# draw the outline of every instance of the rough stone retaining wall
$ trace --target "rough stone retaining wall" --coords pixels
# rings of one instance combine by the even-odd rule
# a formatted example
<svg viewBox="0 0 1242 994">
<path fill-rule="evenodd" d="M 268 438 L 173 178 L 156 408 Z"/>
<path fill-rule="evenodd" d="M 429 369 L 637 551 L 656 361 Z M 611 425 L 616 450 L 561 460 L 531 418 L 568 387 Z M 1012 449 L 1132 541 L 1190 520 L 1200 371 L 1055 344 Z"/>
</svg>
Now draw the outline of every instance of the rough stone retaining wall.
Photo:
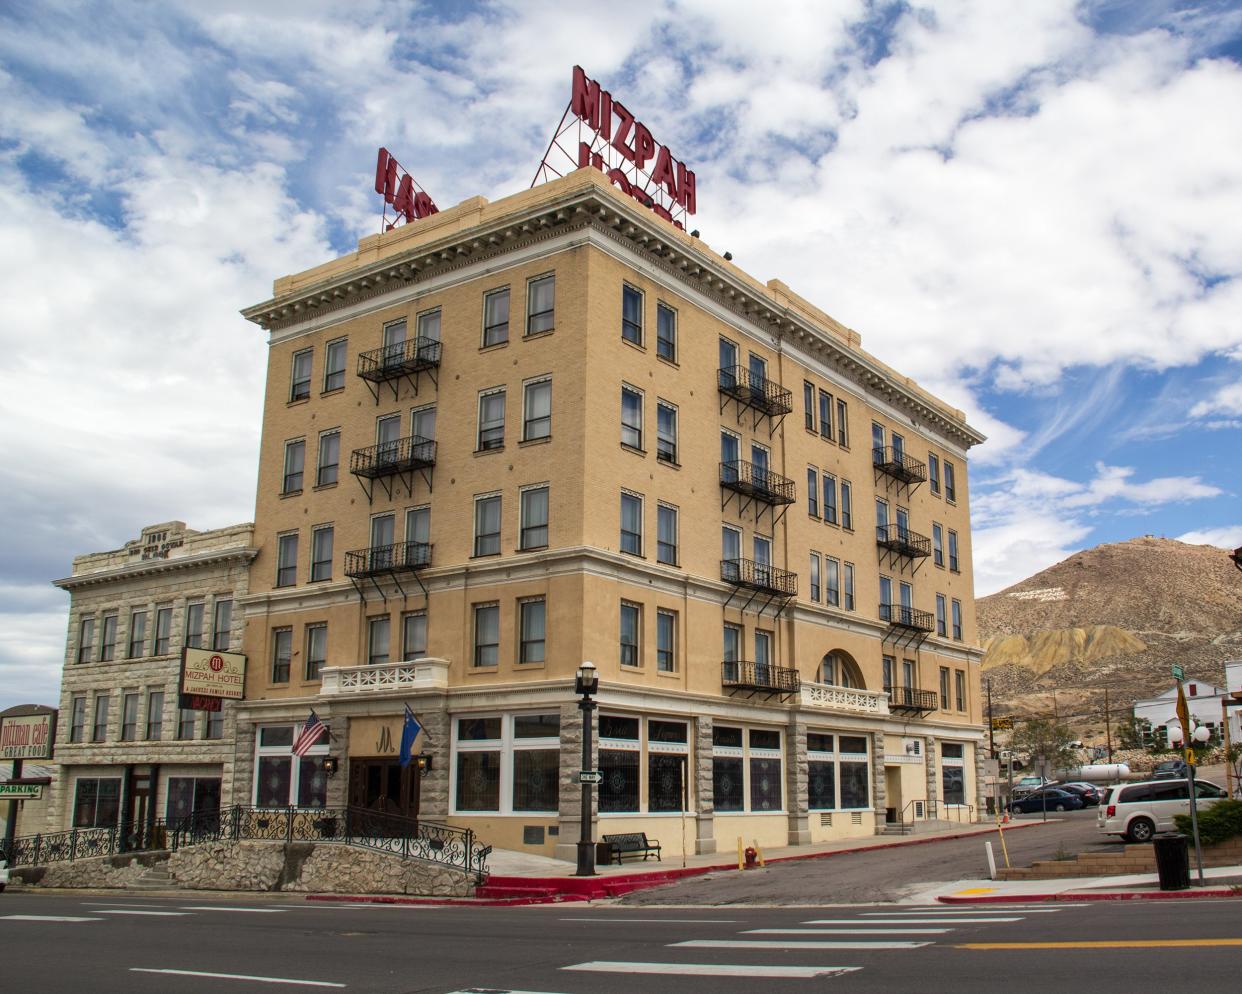
<svg viewBox="0 0 1242 994">
<path fill-rule="evenodd" d="M 74 888 L 126 888 L 140 879 L 149 868 L 158 865 L 167 870 L 175 886 L 189 889 L 369 894 L 396 894 L 463 897 L 473 895 L 474 879 L 462 871 L 343 845 L 298 843 L 242 842 L 206 843 L 170 853 L 138 853 L 48 864 L 44 867 L 14 867 L 13 877 L 31 886 Z"/>
<path fill-rule="evenodd" d="M 1148 874 L 1156 872 L 1154 848 L 1151 844 L 1126 845 L 1122 853 L 1097 853 L 1081 854 L 1073 859 L 1035 862 L 1031 867 L 998 870 L 997 878 L 1003 880 L 1054 879 L 1065 877 L 1115 876 L 1134 874 Z M 1237 838 L 1218 845 L 1203 848 L 1203 863 L 1205 867 L 1232 866 L 1242 864 L 1242 838 Z M 1191 844 L 1190 857 L 1192 873 L 1195 865 L 1194 850 Z"/>
</svg>

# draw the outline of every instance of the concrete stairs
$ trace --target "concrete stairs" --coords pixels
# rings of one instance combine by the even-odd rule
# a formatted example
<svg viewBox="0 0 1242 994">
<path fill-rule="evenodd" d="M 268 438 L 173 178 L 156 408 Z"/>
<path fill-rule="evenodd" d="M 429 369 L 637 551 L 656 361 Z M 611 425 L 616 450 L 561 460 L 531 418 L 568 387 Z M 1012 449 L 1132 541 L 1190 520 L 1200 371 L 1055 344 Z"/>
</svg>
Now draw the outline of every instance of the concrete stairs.
<svg viewBox="0 0 1242 994">
<path fill-rule="evenodd" d="M 164 890 L 174 890 L 178 888 L 177 882 L 168 869 L 166 863 L 159 863 L 146 869 L 140 877 L 126 885 L 127 890 L 147 891 Z"/>
<path fill-rule="evenodd" d="M 956 827 L 959 823 L 951 820 L 941 819 L 921 819 L 903 824 L 897 823 L 886 823 L 880 835 L 887 836 L 908 836 L 914 834 L 948 831 Z"/>
</svg>

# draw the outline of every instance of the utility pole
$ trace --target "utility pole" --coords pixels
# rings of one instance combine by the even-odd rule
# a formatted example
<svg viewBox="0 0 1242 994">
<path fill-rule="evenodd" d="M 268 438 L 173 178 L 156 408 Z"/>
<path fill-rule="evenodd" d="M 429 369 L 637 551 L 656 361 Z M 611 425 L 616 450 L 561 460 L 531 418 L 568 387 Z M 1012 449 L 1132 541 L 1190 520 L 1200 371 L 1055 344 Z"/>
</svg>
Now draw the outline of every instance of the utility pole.
<svg viewBox="0 0 1242 994">
<path fill-rule="evenodd" d="M 1105 699 L 1106 740 L 1107 746 L 1107 760 L 1108 764 L 1112 764 L 1111 716 L 1109 701 L 1109 691 L 1107 686 L 1104 691 Z"/>
<path fill-rule="evenodd" d="M 1056 692 L 1055 688 L 1052 692 L 1052 698 L 1054 714 L 1054 724 L 1059 725 L 1059 712 Z"/>
<path fill-rule="evenodd" d="M 996 752 L 994 738 L 993 710 L 991 686 L 990 678 L 986 682 L 989 728 L 989 735 L 990 757 L 996 759 Z"/>
</svg>

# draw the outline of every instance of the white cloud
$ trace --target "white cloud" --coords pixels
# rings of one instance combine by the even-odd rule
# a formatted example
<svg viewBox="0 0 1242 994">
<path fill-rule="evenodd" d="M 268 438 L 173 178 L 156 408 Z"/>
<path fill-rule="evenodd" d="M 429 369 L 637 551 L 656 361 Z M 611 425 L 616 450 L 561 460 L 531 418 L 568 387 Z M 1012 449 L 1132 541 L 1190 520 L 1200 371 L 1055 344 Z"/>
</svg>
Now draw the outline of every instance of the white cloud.
<svg viewBox="0 0 1242 994">
<path fill-rule="evenodd" d="M 1192 417 L 1199 418 L 1213 414 L 1236 415 L 1242 415 L 1242 381 L 1219 388 L 1210 399 L 1199 402 L 1192 408 L 1190 413 Z"/>
<path fill-rule="evenodd" d="M 1242 524 L 1192 530 L 1177 537 L 1177 540 L 1189 544 L 1196 544 L 1209 545 L 1225 549 L 1235 549 L 1242 546 Z"/>
</svg>

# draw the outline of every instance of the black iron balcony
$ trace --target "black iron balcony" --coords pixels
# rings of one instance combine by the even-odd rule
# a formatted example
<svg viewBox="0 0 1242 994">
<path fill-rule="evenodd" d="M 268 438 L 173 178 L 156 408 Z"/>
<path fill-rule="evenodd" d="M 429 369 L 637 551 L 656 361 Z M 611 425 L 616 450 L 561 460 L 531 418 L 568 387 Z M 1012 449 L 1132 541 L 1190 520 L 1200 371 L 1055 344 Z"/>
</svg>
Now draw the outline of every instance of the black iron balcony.
<svg viewBox="0 0 1242 994">
<path fill-rule="evenodd" d="M 938 700 L 936 692 L 908 687 L 898 687 L 894 686 L 884 688 L 889 695 L 889 703 L 890 711 L 896 712 L 923 713 L 934 711 L 938 708 Z"/>
<path fill-rule="evenodd" d="M 721 393 L 762 414 L 771 417 L 783 417 L 792 411 L 792 393 L 769 378 L 756 376 L 743 366 L 722 367 L 718 371 L 718 388 Z"/>
<path fill-rule="evenodd" d="M 929 538 L 897 524 L 877 525 L 877 545 L 896 554 L 910 558 L 920 558 L 929 557 L 931 550 L 931 543 Z"/>
<path fill-rule="evenodd" d="M 345 576 L 354 580 L 404 572 L 416 572 L 431 565 L 433 547 L 430 543 L 405 542 L 345 552 Z"/>
<path fill-rule="evenodd" d="M 760 592 L 789 597 L 797 596 L 797 573 L 780 569 L 767 564 L 741 558 L 721 560 L 721 579 L 736 586 Z"/>
<path fill-rule="evenodd" d="M 771 664 L 737 660 L 730 660 L 722 663 L 722 686 L 726 689 L 748 690 L 773 694 L 797 693 L 800 689 L 800 678 L 797 669 L 776 666 Z"/>
<path fill-rule="evenodd" d="M 372 479 L 433 467 L 436 461 L 436 442 L 420 436 L 411 436 L 356 450 L 351 453 L 350 472 L 356 476 Z"/>
<path fill-rule="evenodd" d="M 441 359 L 441 342 L 424 337 L 418 337 L 359 354 L 357 376 L 374 383 L 388 381 L 439 367 Z"/>
<path fill-rule="evenodd" d="M 923 482 L 927 479 L 927 469 L 926 464 L 905 454 L 903 450 L 890 446 L 878 446 L 873 449 L 873 462 L 875 469 L 904 484 L 915 484 Z"/>
<path fill-rule="evenodd" d="M 795 502 L 795 486 L 794 481 L 747 461 L 736 460 L 719 464 L 720 482 L 721 486 L 740 495 L 748 497 L 771 506 L 791 504 Z"/>
<path fill-rule="evenodd" d="M 882 603 L 878 606 L 880 620 L 884 621 L 896 628 L 901 628 L 919 632 L 929 633 L 934 630 L 934 616 L 929 612 L 898 604 Z"/>
</svg>

